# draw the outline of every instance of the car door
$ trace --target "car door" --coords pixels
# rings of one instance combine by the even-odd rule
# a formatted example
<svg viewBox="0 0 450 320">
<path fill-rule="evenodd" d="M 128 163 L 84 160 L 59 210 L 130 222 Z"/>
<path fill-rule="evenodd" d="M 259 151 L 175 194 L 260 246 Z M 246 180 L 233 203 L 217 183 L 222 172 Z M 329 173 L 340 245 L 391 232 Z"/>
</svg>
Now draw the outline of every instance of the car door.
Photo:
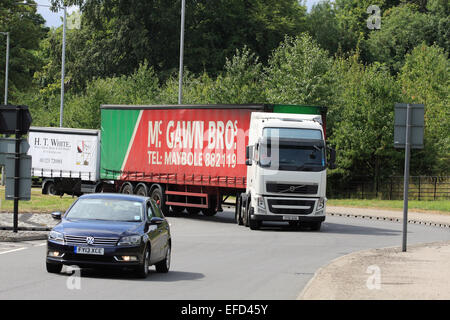
<svg viewBox="0 0 450 320">
<path fill-rule="evenodd" d="M 160 251 L 161 244 L 159 243 L 161 240 L 161 233 L 159 230 L 157 225 L 150 225 L 149 223 L 146 233 L 150 241 L 151 247 L 150 263 L 154 263 L 159 261 L 160 259 L 161 252 Z M 147 201 L 146 206 L 146 218 L 148 223 L 150 222 L 153 217 L 157 217 L 154 211 L 152 203 L 149 201 Z"/>
<path fill-rule="evenodd" d="M 151 200 L 153 211 L 155 213 L 156 217 L 160 218 L 164 220 L 159 226 L 158 224 L 158 229 L 160 238 L 158 244 L 160 247 L 160 260 L 164 260 L 168 244 L 169 236 L 169 225 L 167 221 L 163 215 L 161 210 L 158 204 L 152 199 Z"/>
</svg>

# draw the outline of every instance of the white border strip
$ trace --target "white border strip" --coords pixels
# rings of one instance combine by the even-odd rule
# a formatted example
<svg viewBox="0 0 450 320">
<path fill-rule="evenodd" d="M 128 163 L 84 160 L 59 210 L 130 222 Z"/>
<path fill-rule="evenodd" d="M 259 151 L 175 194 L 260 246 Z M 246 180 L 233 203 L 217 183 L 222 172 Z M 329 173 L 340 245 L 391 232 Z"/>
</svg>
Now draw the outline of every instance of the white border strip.
<svg viewBox="0 0 450 320">
<path fill-rule="evenodd" d="M 135 136 L 137 132 L 141 119 L 143 114 L 143 110 L 141 110 L 137 119 L 133 133 L 130 141 L 129 144 L 126 155 L 122 164 L 121 170 L 119 171 L 123 172 L 125 166 L 127 162 L 129 155 L 130 152 L 135 139 Z M 122 175 L 122 173 L 120 174 Z"/>
</svg>

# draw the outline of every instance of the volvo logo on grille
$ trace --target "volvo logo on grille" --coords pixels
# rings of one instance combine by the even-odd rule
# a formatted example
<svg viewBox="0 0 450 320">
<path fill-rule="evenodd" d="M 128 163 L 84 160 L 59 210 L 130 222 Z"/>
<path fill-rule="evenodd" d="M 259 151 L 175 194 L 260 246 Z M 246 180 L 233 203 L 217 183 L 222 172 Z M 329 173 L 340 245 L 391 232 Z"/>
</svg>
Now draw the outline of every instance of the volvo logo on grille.
<svg viewBox="0 0 450 320">
<path fill-rule="evenodd" d="M 86 243 L 90 245 L 93 245 L 95 241 L 95 238 L 93 237 L 87 237 L 86 239 Z"/>
</svg>

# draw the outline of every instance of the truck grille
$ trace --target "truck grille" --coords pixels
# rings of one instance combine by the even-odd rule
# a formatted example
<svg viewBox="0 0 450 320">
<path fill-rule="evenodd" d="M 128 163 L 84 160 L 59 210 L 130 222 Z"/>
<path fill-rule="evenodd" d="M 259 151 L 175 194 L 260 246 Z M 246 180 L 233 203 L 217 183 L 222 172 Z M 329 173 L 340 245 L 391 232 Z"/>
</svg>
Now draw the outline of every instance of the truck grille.
<svg viewBox="0 0 450 320">
<path fill-rule="evenodd" d="M 267 183 L 266 186 L 267 192 L 276 193 L 289 193 L 314 195 L 317 194 L 318 190 L 318 185 L 316 184 L 293 184 L 271 183 Z"/>
<path fill-rule="evenodd" d="M 119 239 L 118 238 L 96 237 L 92 237 L 94 238 L 94 242 L 89 245 L 104 246 L 116 246 L 117 243 Z M 69 245 L 86 245 L 88 244 L 87 240 L 88 236 L 74 236 L 66 235 L 65 238 L 65 243 Z"/>
<path fill-rule="evenodd" d="M 268 206 L 271 213 L 278 214 L 286 214 L 303 215 L 307 215 L 312 213 L 314 209 L 315 204 L 315 200 L 306 200 L 284 199 L 268 199 Z"/>
</svg>

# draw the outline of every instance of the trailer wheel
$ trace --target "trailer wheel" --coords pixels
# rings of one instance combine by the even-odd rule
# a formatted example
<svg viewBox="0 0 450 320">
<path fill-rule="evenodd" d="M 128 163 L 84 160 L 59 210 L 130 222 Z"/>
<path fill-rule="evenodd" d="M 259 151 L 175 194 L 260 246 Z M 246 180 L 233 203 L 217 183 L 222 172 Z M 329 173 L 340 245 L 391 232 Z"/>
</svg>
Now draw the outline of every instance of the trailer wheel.
<svg viewBox="0 0 450 320">
<path fill-rule="evenodd" d="M 133 190 L 132 185 L 127 183 L 122 189 L 122 193 L 125 194 L 133 194 Z"/>
<path fill-rule="evenodd" d="M 50 195 L 54 195 L 52 196 L 58 195 L 58 194 L 55 183 L 53 182 L 47 182 L 45 186 L 45 192 L 43 193 Z"/>
<path fill-rule="evenodd" d="M 165 198 L 164 198 L 162 190 L 158 187 L 155 187 L 151 194 L 151 198 L 156 201 L 159 205 L 162 212 L 165 216 L 169 214 L 169 208 L 165 203 Z"/>
<path fill-rule="evenodd" d="M 141 184 L 139 185 L 138 185 L 135 191 L 136 196 L 137 195 L 146 197 L 148 194 L 148 189 L 145 184 Z"/>
<path fill-rule="evenodd" d="M 216 196 L 210 196 L 209 199 L 209 207 L 207 208 L 202 209 L 202 211 L 203 215 L 208 216 L 214 216 L 217 212 L 217 200 Z"/>
</svg>

